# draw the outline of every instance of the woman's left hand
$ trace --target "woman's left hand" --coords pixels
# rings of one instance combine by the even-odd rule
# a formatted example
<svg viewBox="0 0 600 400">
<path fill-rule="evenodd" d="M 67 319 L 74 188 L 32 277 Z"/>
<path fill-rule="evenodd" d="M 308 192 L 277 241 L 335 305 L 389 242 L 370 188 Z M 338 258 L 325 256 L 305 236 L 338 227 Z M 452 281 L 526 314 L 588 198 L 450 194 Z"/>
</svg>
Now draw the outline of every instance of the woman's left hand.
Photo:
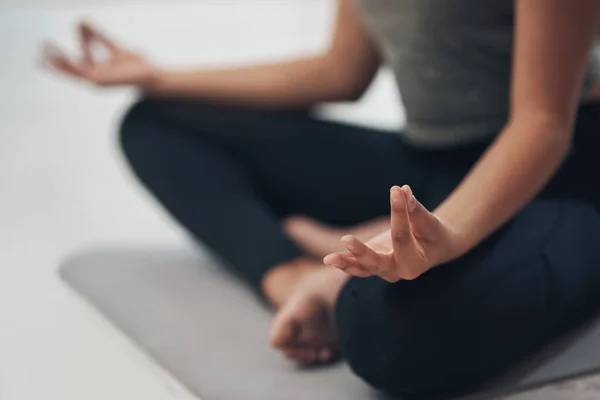
<svg viewBox="0 0 600 400">
<path fill-rule="evenodd" d="M 362 277 L 376 275 L 389 282 L 395 282 L 401 280 L 411 280 L 416 278 L 433 267 L 456 258 L 462 254 L 460 236 L 436 216 L 428 211 L 413 195 L 410 187 L 405 185 L 401 188 L 397 186 L 392 187 L 390 192 L 391 212 L 391 229 L 364 243 L 351 235 L 345 236 L 341 240 L 349 251 L 330 254 L 324 258 L 325 264 L 338 268 L 351 275 Z"/>
</svg>

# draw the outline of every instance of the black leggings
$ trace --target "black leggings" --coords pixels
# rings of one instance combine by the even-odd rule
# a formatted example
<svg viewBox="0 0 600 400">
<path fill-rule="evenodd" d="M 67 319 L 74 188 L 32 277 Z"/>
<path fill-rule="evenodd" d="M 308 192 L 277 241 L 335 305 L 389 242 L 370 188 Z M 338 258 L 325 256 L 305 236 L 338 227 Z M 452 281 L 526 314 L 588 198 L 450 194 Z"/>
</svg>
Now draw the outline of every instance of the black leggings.
<svg viewBox="0 0 600 400">
<path fill-rule="evenodd" d="M 463 257 L 433 269 L 416 280 L 390 284 L 378 278 L 351 279 L 340 294 L 336 308 L 336 324 L 343 353 L 354 372 L 377 389 L 409 399 L 447 398 L 483 381 L 600 309 L 600 202 L 598 174 L 600 170 L 600 105 L 587 105 L 579 109 L 574 146 L 566 163 L 544 192 L 494 235 Z M 281 219 L 292 214 L 303 214 L 334 225 L 350 225 L 389 214 L 389 187 L 409 183 L 418 198 L 431 210 L 451 192 L 485 149 L 486 143 L 465 148 L 439 151 L 416 150 L 403 142 L 399 136 L 386 132 L 316 120 L 303 113 L 270 113 L 219 107 L 189 101 L 145 100 L 138 103 L 126 114 L 121 129 L 121 145 L 136 175 L 174 217 L 196 238 L 209 246 L 238 274 L 257 289 L 264 273 L 273 266 L 304 255 L 302 251 L 282 233 Z"/>
</svg>

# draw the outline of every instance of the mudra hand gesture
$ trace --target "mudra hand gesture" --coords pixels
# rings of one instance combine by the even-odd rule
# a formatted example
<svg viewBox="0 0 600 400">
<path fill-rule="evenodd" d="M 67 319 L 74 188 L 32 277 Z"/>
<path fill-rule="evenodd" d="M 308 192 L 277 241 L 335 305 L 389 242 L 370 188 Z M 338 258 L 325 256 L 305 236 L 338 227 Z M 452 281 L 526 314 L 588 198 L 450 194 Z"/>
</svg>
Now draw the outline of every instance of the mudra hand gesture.
<svg viewBox="0 0 600 400">
<path fill-rule="evenodd" d="M 390 191 L 391 215 L 391 228 L 368 241 L 364 243 L 352 235 L 345 236 L 341 239 L 348 251 L 330 254 L 324 258 L 325 264 L 333 266 L 351 275 L 359 277 L 366 277 L 376 275 L 389 282 L 395 282 L 402 279 L 411 280 L 416 278 L 433 267 L 457 257 L 460 240 L 459 236 L 435 215 L 427 210 L 414 196 L 409 186 L 400 187 L 394 186 Z"/>
<path fill-rule="evenodd" d="M 87 23 L 81 23 L 78 28 L 78 35 L 81 46 L 81 55 L 75 58 L 69 57 L 56 46 L 50 43 L 44 45 L 42 56 L 43 64 L 56 71 L 67 76 L 83 80 L 99 86 L 110 86 L 131 85 L 143 88 L 150 86 L 156 78 L 158 70 L 140 55 L 124 48 Z M 93 50 L 100 48 L 107 54 L 101 59 L 96 58 Z"/>
</svg>

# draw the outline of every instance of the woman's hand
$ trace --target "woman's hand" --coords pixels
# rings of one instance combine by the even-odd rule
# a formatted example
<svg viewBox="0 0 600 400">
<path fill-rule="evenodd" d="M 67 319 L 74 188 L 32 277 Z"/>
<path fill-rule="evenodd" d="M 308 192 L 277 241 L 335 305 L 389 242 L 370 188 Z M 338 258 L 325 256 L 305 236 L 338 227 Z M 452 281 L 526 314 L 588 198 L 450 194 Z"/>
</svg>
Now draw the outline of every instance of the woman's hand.
<svg viewBox="0 0 600 400">
<path fill-rule="evenodd" d="M 138 54 L 126 50 L 86 23 L 80 23 L 78 30 L 82 54 L 78 59 L 72 59 L 67 56 L 55 46 L 51 44 L 45 44 L 42 55 L 44 64 L 56 71 L 71 77 L 81 79 L 100 86 L 134 85 L 143 89 L 151 87 L 158 77 L 158 70 Z M 100 61 L 94 55 L 94 50 L 97 46 L 102 47 L 107 56 Z"/>
<path fill-rule="evenodd" d="M 364 243 L 351 235 L 345 236 L 341 240 L 349 251 L 330 254 L 324 258 L 325 264 L 338 268 L 351 275 L 362 277 L 376 275 L 389 282 L 395 282 L 402 279 L 411 280 L 416 278 L 433 267 L 458 257 L 463 253 L 460 237 L 441 220 L 431 213 L 419 202 L 415 199 L 409 186 L 398 187 L 394 186 L 390 191 L 391 209 L 391 229 Z"/>
</svg>

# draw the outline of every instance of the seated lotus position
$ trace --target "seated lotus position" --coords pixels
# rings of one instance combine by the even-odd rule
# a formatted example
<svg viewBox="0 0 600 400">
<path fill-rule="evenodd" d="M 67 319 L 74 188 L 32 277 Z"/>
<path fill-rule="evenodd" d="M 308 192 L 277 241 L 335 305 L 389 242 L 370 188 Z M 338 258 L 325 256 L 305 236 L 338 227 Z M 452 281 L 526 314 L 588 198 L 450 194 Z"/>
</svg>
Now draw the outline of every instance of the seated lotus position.
<svg viewBox="0 0 600 400">
<path fill-rule="evenodd" d="M 589 317 L 600 308 L 600 60 L 595 52 L 600 22 L 600 3 L 596 0 L 452 0 L 340 0 L 335 34 L 326 53 L 289 62 L 229 69 L 182 71 L 160 69 L 85 23 L 80 26 L 83 56 L 72 60 L 50 45 L 45 52 L 46 62 L 57 71 L 101 86 L 133 85 L 146 95 L 126 113 L 120 128 L 120 143 L 134 173 L 166 210 L 198 240 L 208 246 L 276 309 L 269 342 L 286 356 L 302 364 L 328 363 L 343 355 L 355 373 L 376 389 L 404 399 L 451 398 L 494 376 Z M 406 109 L 407 125 L 401 132 L 387 132 L 314 119 L 308 110 L 321 102 L 356 100 L 364 93 L 382 63 L 392 68 Z M 98 62 L 90 49 L 99 43 L 107 48 L 111 58 Z"/>
</svg>

